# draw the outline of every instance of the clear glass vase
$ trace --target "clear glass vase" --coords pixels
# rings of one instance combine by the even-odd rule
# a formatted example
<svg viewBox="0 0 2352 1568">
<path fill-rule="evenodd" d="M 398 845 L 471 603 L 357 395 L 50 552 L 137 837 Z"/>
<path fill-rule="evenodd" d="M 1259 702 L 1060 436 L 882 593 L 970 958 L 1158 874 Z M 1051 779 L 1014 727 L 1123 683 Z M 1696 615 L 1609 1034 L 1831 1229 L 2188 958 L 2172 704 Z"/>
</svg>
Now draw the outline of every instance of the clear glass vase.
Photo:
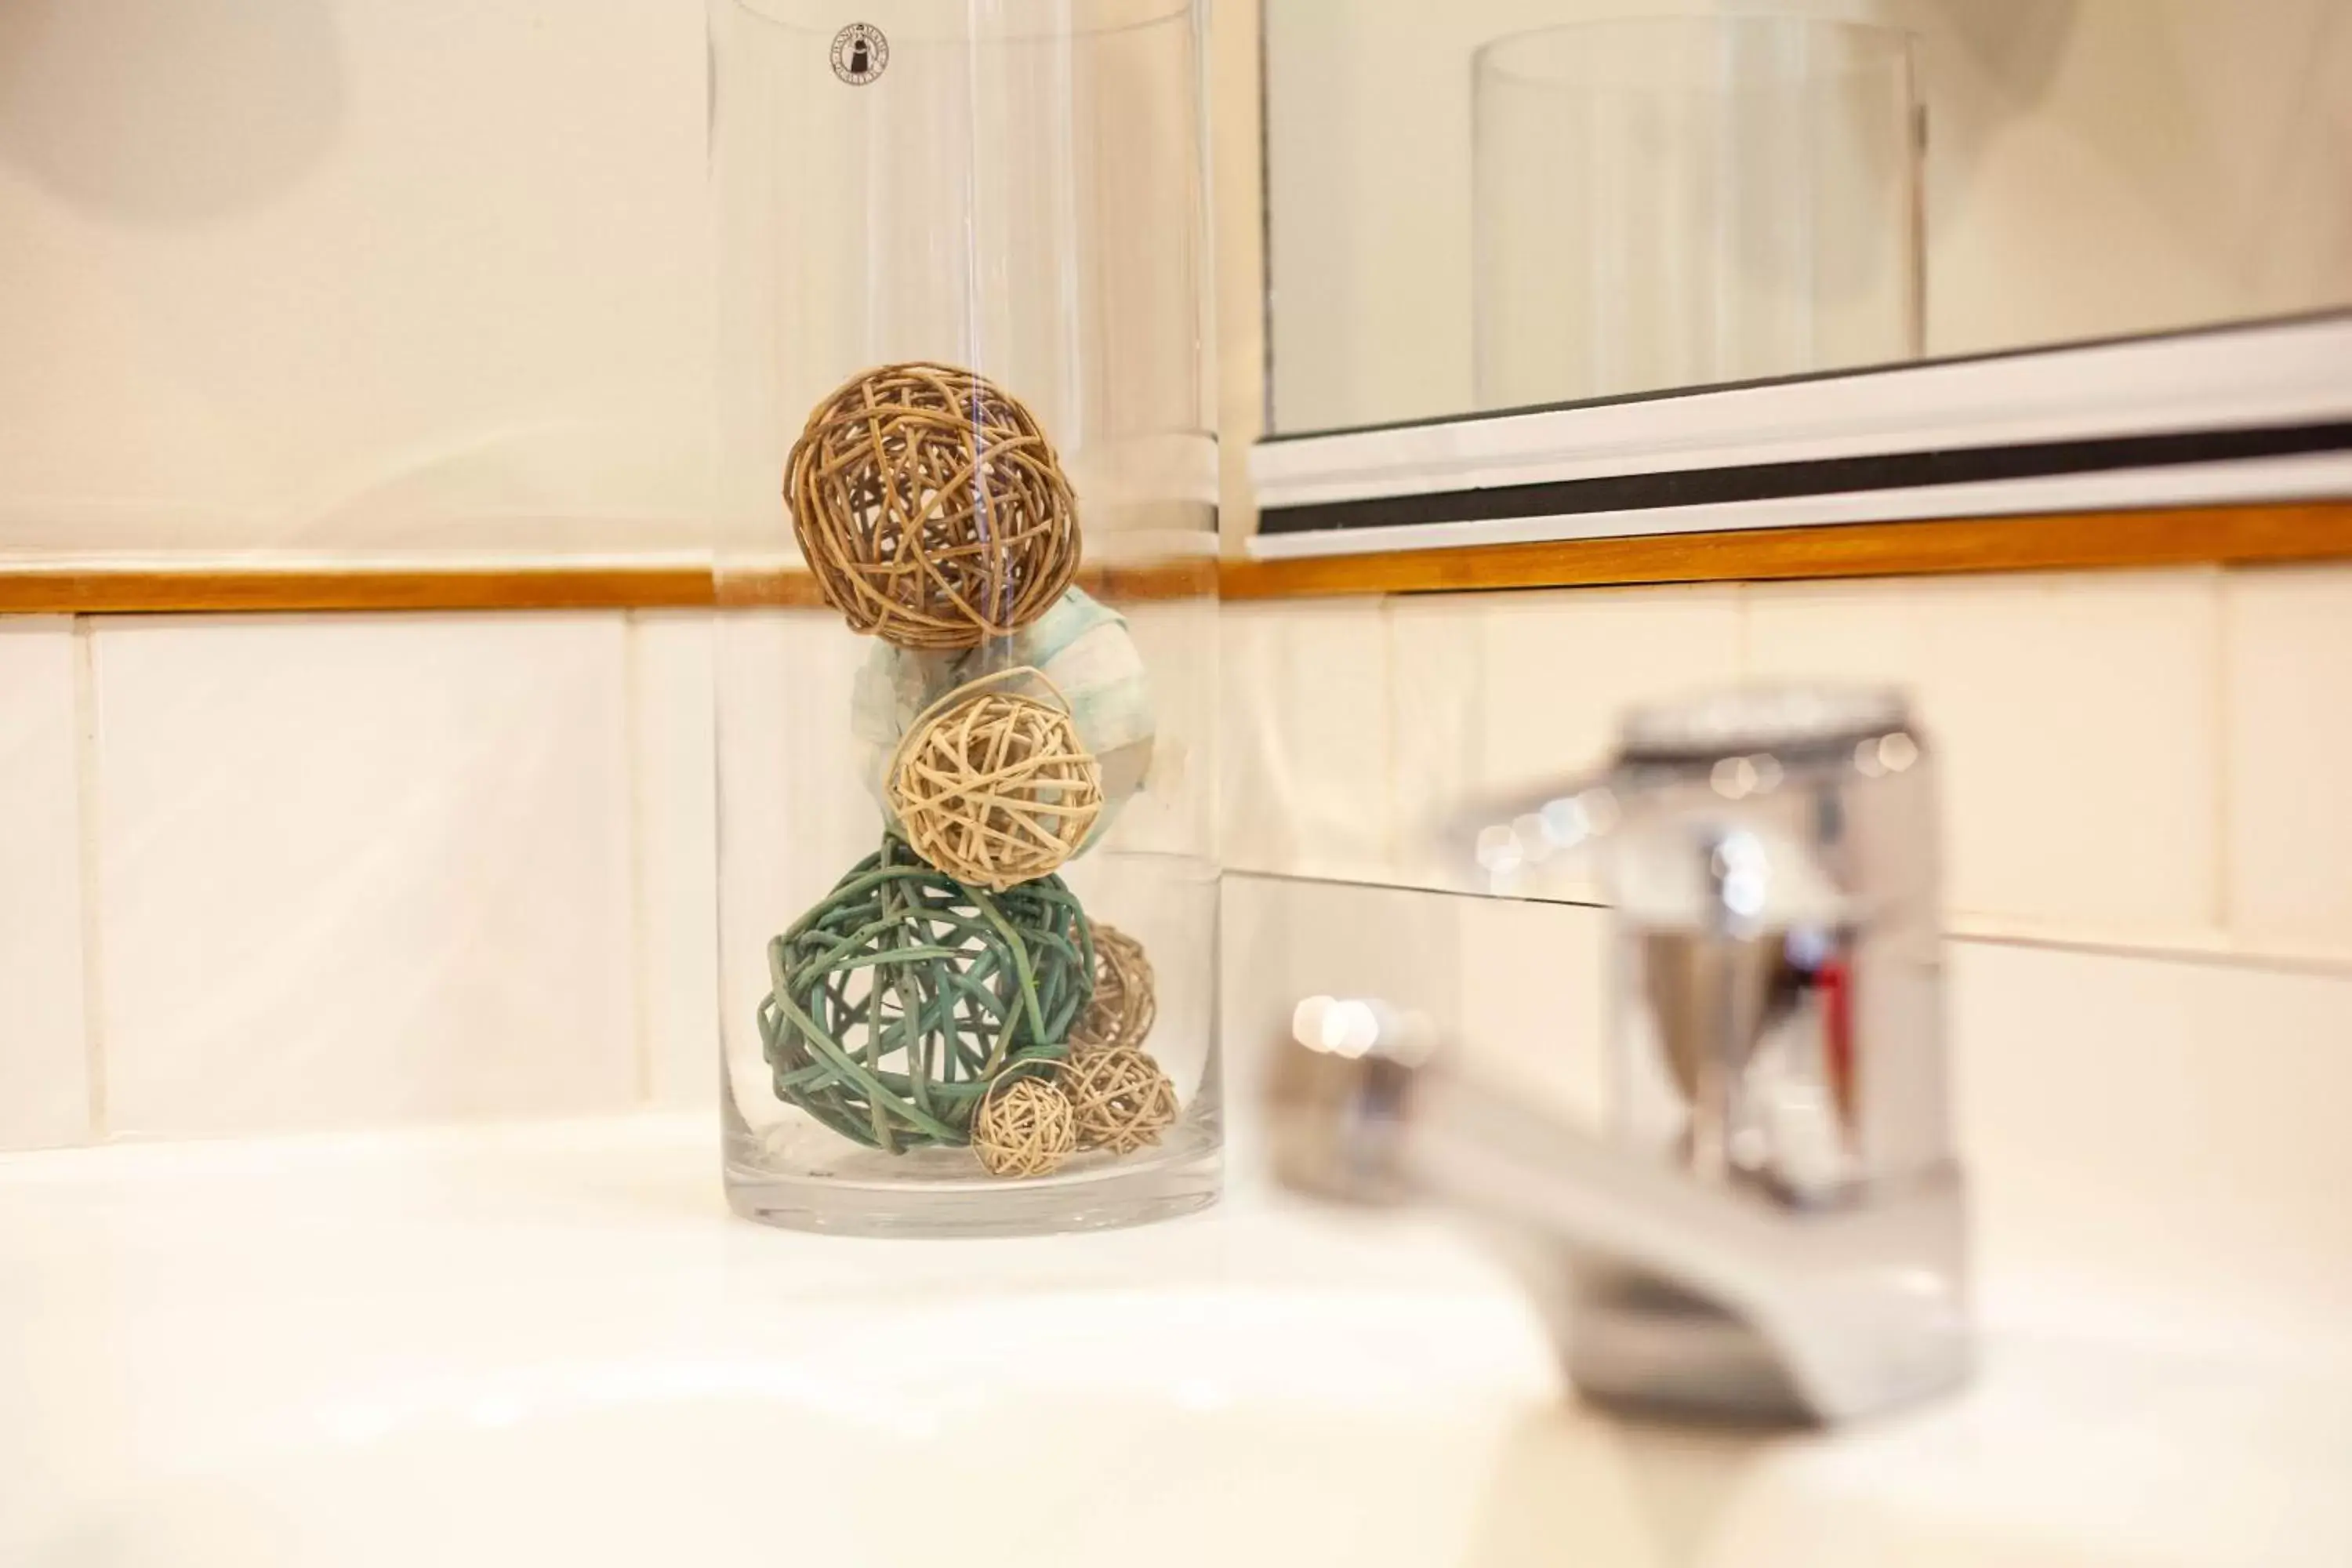
<svg viewBox="0 0 2352 1568">
<path fill-rule="evenodd" d="M 1581 22 L 1505 37 L 1478 49 L 1474 65 L 1475 395 L 1481 408 L 1503 408 L 1794 374 L 1917 358 L 1923 342 L 1922 129 L 1908 34 L 1893 28 L 1816 18 L 1746 14 L 1633 17 Z"/>
<path fill-rule="evenodd" d="M 712 147 L 720 249 L 718 677 L 725 1182 L 738 1213 L 791 1226 L 887 1234 L 1012 1234 L 1129 1223 L 1197 1208 L 1216 1195 L 1221 1147 L 1214 994 L 1215 439 L 1208 300 L 1201 23 L 1197 0 L 861 0 L 855 13 L 817 0 L 712 0 Z"/>
</svg>

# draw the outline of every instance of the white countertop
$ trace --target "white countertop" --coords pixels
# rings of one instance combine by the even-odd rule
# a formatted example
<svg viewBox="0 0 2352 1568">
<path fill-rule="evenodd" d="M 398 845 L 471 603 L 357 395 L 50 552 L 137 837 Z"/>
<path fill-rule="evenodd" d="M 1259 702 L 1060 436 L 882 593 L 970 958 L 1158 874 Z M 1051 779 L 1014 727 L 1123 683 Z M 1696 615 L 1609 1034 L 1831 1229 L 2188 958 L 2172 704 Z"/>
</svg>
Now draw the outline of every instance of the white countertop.
<svg viewBox="0 0 2352 1568">
<path fill-rule="evenodd" d="M 2154 1326 L 2147 1315 L 1990 1292 L 1983 1374 L 1958 1400 L 1833 1435 L 1697 1431 L 1606 1416 L 1564 1397 L 1543 1339 L 1503 1272 L 1433 1221 L 1339 1216 L 1252 1199 L 1153 1229 L 1012 1242 L 873 1242 L 792 1235 L 732 1220 L 723 1208 L 708 1119 L 646 1119 L 213 1144 L 129 1146 L 0 1159 L 0 1563 L 43 1564 L 634 1562 L 988 1563 L 2352 1563 L 2352 1358 L 2333 1348 Z"/>
</svg>

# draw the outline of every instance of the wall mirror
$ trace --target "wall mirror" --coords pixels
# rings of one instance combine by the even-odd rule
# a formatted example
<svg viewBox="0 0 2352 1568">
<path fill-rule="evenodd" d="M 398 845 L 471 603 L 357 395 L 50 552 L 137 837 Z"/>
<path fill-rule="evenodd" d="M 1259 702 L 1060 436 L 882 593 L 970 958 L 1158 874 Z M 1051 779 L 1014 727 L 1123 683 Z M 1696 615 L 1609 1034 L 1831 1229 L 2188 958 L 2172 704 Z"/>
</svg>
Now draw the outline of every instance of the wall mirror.
<svg viewBox="0 0 2352 1568">
<path fill-rule="evenodd" d="M 1265 8 L 1268 436 L 1259 468 L 1270 535 L 1461 520 L 1453 502 L 1395 506 L 1396 492 L 1493 486 L 1495 463 L 1638 442 L 1717 449 L 1758 428 L 1853 426 L 1816 394 L 1691 428 L 1633 414 L 1500 438 L 1432 437 L 1413 451 L 1322 437 L 1525 411 L 1693 401 L 1714 389 L 1792 386 L 2059 352 L 2054 368 L 1904 378 L 1869 398 L 1945 447 L 2016 444 L 1993 426 L 2035 385 L 2080 384 L 2070 416 L 2149 384 L 2183 392 L 2242 374 L 2232 408 L 2273 399 L 2278 375 L 2310 370 L 2352 296 L 2352 7 L 2315 0 L 1787 0 L 1772 5 L 1611 0 L 1356 0 L 1346 5 L 1272 0 Z M 2208 409 L 2056 422 L 2040 433 L 2081 443 L 2252 424 L 2304 432 L 2236 447 L 2097 451 L 2092 468 L 2343 457 L 2334 405 L 2292 398 L 2251 421 Z M 2284 321 L 2323 334 L 2083 364 L 2069 351 Z M 1716 487 L 1714 499 L 1748 503 L 1819 487 L 1784 475 Z M 1751 457 L 1887 456 L 1894 439 Z M 2020 477 L 1958 470 L 1893 476 L 1894 486 Z M 1498 503 L 1527 517 L 1559 517 L 1557 496 Z M 1591 492 L 1571 510 L 1618 512 L 1624 496 Z M 1301 512 L 1332 501 L 1392 503 L 1349 514 Z M 1835 482 L 1884 490 L 1888 475 L 1856 471 Z M 1518 479 L 1612 479 L 1552 466 Z M 1483 440 L 1483 469 L 1465 480 L 1466 452 Z"/>
<path fill-rule="evenodd" d="M 2352 303 L 2352 9 L 2324 0 L 1890 0 L 1706 8 L 1597 0 L 1354 0 L 1344 5 L 1276 0 L 1265 8 L 1271 429 L 1296 433 L 2303 314 Z"/>
</svg>

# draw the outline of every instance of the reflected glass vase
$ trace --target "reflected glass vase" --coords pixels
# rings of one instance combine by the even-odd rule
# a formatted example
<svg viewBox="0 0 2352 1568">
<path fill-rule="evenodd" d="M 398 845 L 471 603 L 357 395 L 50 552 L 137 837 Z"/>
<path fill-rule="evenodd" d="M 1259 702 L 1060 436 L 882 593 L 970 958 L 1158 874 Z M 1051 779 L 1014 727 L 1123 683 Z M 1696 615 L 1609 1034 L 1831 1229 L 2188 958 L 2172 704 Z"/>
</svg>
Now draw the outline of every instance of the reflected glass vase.
<svg viewBox="0 0 2352 1568">
<path fill-rule="evenodd" d="M 1793 15 L 1643 16 L 1584 21 L 1502 38 L 1480 47 L 1474 62 L 1475 395 L 1481 409 L 1517 407 L 1889 363 L 1919 357 L 1924 339 L 1923 124 L 1909 35 L 1894 28 Z"/>
</svg>

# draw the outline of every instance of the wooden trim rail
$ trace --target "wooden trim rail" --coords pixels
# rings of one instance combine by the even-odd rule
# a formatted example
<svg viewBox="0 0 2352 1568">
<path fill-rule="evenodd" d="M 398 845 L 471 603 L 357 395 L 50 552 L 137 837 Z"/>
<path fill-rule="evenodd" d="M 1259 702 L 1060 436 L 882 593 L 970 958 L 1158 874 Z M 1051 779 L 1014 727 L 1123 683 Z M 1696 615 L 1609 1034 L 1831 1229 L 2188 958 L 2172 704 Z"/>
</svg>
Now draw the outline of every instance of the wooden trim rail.
<svg viewBox="0 0 2352 1568">
<path fill-rule="evenodd" d="M 2304 503 L 1860 524 L 1375 552 L 1265 562 L 1201 561 L 1088 569 L 1080 578 L 1091 590 L 1126 602 L 1204 594 L 1213 576 L 1223 596 L 1238 600 L 1580 586 L 2297 562 L 2352 558 L 2352 500 Z M 816 607 L 814 581 L 795 570 L 721 577 L 690 565 L 594 563 L 579 566 L 386 569 L 11 567 L 0 563 L 0 613 L 46 615 L 588 610 L 629 608 Z"/>
<path fill-rule="evenodd" d="M 714 601 L 709 572 L 688 566 L 546 565 L 523 568 L 316 569 L 283 570 L 266 567 L 113 568 L 97 567 L 14 569 L 0 563 L 0 614 L 121 614 L 568 610 L 708 606 Z"/>
</svg>

